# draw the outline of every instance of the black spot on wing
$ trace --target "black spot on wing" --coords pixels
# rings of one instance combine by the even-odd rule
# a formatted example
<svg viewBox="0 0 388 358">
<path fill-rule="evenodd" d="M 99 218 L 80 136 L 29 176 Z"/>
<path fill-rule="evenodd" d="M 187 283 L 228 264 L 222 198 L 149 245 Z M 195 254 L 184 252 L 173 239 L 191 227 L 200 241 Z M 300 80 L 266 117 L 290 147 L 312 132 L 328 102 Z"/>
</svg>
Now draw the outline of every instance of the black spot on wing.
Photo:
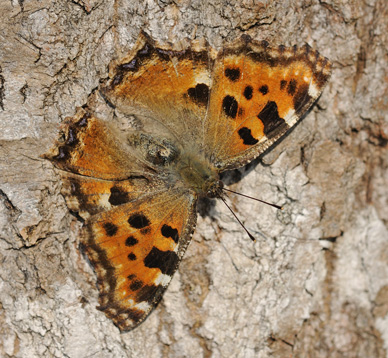
<svg viewBox="0 0 388 358">
<path fill-rule="evenodd" d="M 76 135 L 76 132 L 74 128 L 70 127 L 68 131 L 68 136 L 66 140 L 66 145 L 74 145 L 78 143 L 78 139 Z"/>
<path fill-rule="evenodd" d="M 130 253 L 129 255 L 128 253 L 128 259 L 131 261 L 135 261 L 137 258 L 135 254 L 134 253 Z"/>
<path fill-rule="evenodd" d="M 281 80 L 280 85 L 280 89 L 283 90 L 284 90 L 285 86 L 286 88 L 287 82 L 286 80 Z"/>
<path fill-rule="evenodd" d="M 113 87 L 114 87 L 120 84 L 122 81 L 124 77 L 124 73 L 122 72 L 117 72 L 112 80 L 111 85 Z"/>
<path fill-rule="evenodd" d="M 125 73 L 130 71 L 133 72 L 137 71 L 139 67 L 139 62 L 137 58 L 133 58 L 130 62 L 122 64 L 116 67 L 116 72 L 114 77 L 112 80 L 112 85 L 115 86 L 119 85 L 123 80 Z"/>
<path fill-rule="evenodd" d="M 164 224 L 161 229 L 161 232 L 164 237 L 173 239 L 174 242 L 178 244 L 179 238 L 178 230 L 171 227 L 171 226 Z"/>
<path fill-rule="evenodd" d="M 129 225 L 133 227 L 133 228 L 140 229 L 144 228 L 150 225 L 150 222 L 146 216 L 140 212 L 141 213 L 137 213 L 130 216 L 128 220 Z"/>
<path fill-rule="evenodd" d="M 132 280 L 134 281 L 130 284 L 130 288 L 132 291 L 136 291 L 140 289 L 144 284 L 141 280 Z"/>
<path fill-rule="evenodd" d="M 123 80 L 127 72 L 136 72 L 141 66 L 144 62 L 149 61 L 153 53 L 153 49 L 148 43 L 143 46 L 143 48 L 139 50 L 134 58 L 129 62 L 118 65 L 115 69 L 115 74 L 113 78 L 109 87 L 112 88 L 120 84 Z"/>
<path fill-rule="evenodd" d="M 307 85 L 303 85 L 298 88 L 298 90 L 293 99 L 294 103 L 294 107 L 297 114 L 298 114 L 303 111 L 304 106 L 311 101 L 312 97 L 308 94 L 308 90 L 309 86 Z"/>
<path fill-rule="evenodd" d="M 154 303 L 160 300 L 162 290 L 158 296 L 157 293 L 160 287 L 159 285 L 144 285 L 144 286 L 140 288 L 136 295 L 136 302 L 142 302 L 147 301 L 145 302 Z"/>
<path fill-rule="evenodd" d="M 209 88 L 206 84 L 202 83 L 201 83 L 199 84 L 198 84 L 194 87 L 188 89 L 187 93 L 190 98 L 195 102 L 200 105 L 207 105 L 209 98 Z"/>
<path fill-rule="evenodd" d="M 224 112 L 228 117 L 235 118 L 237 113 L 238 107 L 238 103 L 234 97 L 229 95 L 228 95 L 224 97 L 222 105 Z"/>
<path fill-rule="evenodd" d="M 125 63 L 120 65 L 119 68 L 120 69 L 124 71 L 133 71 L 137 70 L 138 66 L 138 59 L 135 58 L 130 61 L 131 62 Z"/>
<path fill-rule="evenodd" d="M 259 114 L 257 116 L 262 122 L 264 126 L 264 134 L 269 138 L 274 136 L 281 131 L 286 130 L 287 125 L 283 118 L 279 116 L 277 104 L 273 101 L 269 101 Z"/>
<path fill-rule="evenodd" d="M 68 178 L 69 182 L 69 186 L 71 195 L 76 196 L 77 198 L 79 209 L 83 209 L 87 211 L 93 215 L 97 212 L 98 212 L 98 207 L 94 206 L 94 202 L 90 203 L 89 203 L 88 199 L 91 198 L 84 194 L 84 193 L 81 188 L 80 182 L 75 178 Z"/>
<path fill-rule="evenodd" d="M 125 244 L 126 246 L 131 247 L 137 244 L 138 242 L 138 241 L 135 237 L 131 236 L 130 236 L 126 239 Z"/>
<path fill-rule="evenodd" d="M 155 247 L 153 247 L 149 254 L 145 257 L 144 261 L 144 265 L 149 268 L 157 268 L 163 273 L 171 276 L 174 272 L 176 268 L 179 261 L 177 254 L 173 251 L 162 251 Z"/>
<path fill-rule="evenodd" d="M 259 88 L 259 92 L 263 95 L 266 95 L 269 91 L 268 87 L 267 85 L 263 85 Z"/>
<path fill-rule="evenodd" d="M 52 158 L 57 161 L 68 160 L 71 156 L 71 152 L 76 148 L 79 143 L 79 138 L 78 140 L 79 133 L 83 131 L 83 128 L 87 126 L 88 120 L 91 116 L 91 114 L 87 112 L 76 122 L 69 125 L 66 135 L 65 143 L 58 148 L 58 155 Z"/>
<path fill-rule="evenodd" d="M 246 86 L 243 93 L 244 97 L 248 100 L 252 99 L 253 95 L 253 88 L 250 86 Z"/>
<path fill-rule="evenodd" d="M 225 76 L 230 79 L 230 80 L 234 82 L 238 80 L 239 80 L 240 76 L 240 70 L 237 68 L 226 68 L 225 71 Z"/>
<path fill-rule="evenodd" d="M 58 154 L 52 158 L 57 161 L 58 161 L 66 159 L 69 157 L 70 157 L 70 150 L 71 150 L 69 146 L 62 146 L 58 148 Z"/>
<path fill-rule="evenodd" d="M 144 58 L 150 55 L 152 51 L 151 52 L 152 48 L 150 45 L 151 44 L 146 43 L 143 47 L 143 48 L 139 50 L 137 54 L 139 58 Z"/>
<path fill-rule="evenodd" d="M 294 95 L 296 90 L 297 84 L 296 80 L 295 79 L 291 79 L 289 83 L 287 89 L 288 95 L 289 93 L 292 97 Z"/>
<path fill-rule="evenodd" d="M 117 233 L 118 229 L 118 228 L 115 224 L 108 222 L 104 223 L 103 222 L 103 227 L 105 231 L 108 236 L 113 236 Z"/>
<path fill-rule="evenodd" d="M 86 127 L 88 123 L 88 119 L 91 118 L 91 114 L 88 112 L 86 113 L 85 113 L 82 117 L 76 124 L 76 126 L 81 127 Z"/>
<path fill-rule="evenodd" d="M 240 137 L 245 145 L 253 145 L 257 143 L 258 141 L 257 139 L 252 136 L 251 131 L 250 129 L 246 127 L 243 127 L 238 130 L 238 133 Z"/>
<path fill-rule="evenodd" d="M 121 188 L 114 186 L 110 189 L 111 194 L 108 200 L 110 204 L 115 206 L 127 203 L 129 201 L 129 197 L 127 192 L 123 191 Z"/>
</svg>

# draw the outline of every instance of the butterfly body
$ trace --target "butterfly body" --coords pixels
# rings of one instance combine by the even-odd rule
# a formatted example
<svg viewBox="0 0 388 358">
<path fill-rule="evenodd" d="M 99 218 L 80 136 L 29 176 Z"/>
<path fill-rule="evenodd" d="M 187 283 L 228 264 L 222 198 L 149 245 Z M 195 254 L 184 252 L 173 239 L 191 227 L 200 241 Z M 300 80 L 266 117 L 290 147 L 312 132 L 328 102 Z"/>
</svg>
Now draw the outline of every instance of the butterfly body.
<svg viewBox="0 0 388 358">
<path fill-rule="evenodd" d="M 218 171 L 208 158 L 199 151 L 201 150 L 191 144 L 187 144 L 179 147 L 172 141 L 167 138 L 155 136 L 145 133 L 138 132 L 131 134 L 128 141 L 132 147 L 132 151 L 138 151 L 146 167 L 152 168 L 159 177 L 159 179 L 169 187 L 179 188 L 200 197 L 219 197 L 222 184 L 219 179 Z"/>
<path fill-rule="evenodd" d="M 111 65 L 109 78 L 100 88 L 101 96 L 122 115 L 134 117 L 139 127 L 123 130 L 116 125 L 115 119 L 106 123 L 89 109 L 81 109 L 63 125 L 61 140 L 45 155 L 61 171 L 63 183 L 62 192 L 70 209 L 77 212 L 85 220 L 80 241 L 95 270 L 100 294 L 100 308 L 122 330 L 133 329 L 145 319 L 160 300 L 180 262 L 189 243 L 196 223 L 196 205 L 198 197 L 221 197 L 223 185 L 218 176 L 223 171 L 240 167 L 258 156 L 285 134 L 305 113 L 318 97 L 329 78 L 331 67 L 329 61 L 307 46 L 300 48 L 271 48 L 265 43 L 256 43 L 246 36 L 218 52 L 206 44 L 194 43 L 184 49 L 176 50 L 171 46 L 160 46 L 142 32 L 131 53 Z"/>
<path fill-rule="evenodd" d="M 176 166 L 176 172 L 179 173 L 179 181 L 183 182 L 186 187 L 200 197 L 215 197 L 219 196 L 222 185 L 221 181 L 219 180 L 219 176 L 216 169 L 212 166 L 208 160 L 191 154 L 183 154 Z"/>
</svg>

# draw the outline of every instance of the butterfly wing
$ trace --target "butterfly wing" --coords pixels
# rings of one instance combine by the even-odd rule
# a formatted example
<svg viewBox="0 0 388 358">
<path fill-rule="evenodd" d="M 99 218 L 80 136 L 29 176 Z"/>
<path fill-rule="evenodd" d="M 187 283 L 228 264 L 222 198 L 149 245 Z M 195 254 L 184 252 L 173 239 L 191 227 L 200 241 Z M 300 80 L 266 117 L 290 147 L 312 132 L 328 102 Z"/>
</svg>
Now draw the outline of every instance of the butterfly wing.
<svg viewBox="0 0 388 358">
<path fill-rule="evenodd" d="M 136 201 L 118 206 L 110 210 L 91 217 L 86 223 L 83 233 L 83 240 L 84 248 L 97 274 L 100 293 L 100 308 L 122 330 L 129 330 L 141 323 L 150 313 L 160 300 L 180 262 L 191 237 L 196 222 L 195 199 L 190 195 L 182 195 L 180 191 L 172 192 L 164 191 L 144 197 Z"/>
<path fill-rule="evenodd" d="M 110 79 L 101 91 L 105 98 L 123 113 L 140 116 L 144 130 L 159 134 L 163 133 L 165 137 L 172 135 L 174 140 L 183 145 L 194 142 L 202 142 L 203 124 L 203 119 L 206 118 L 211 84 L 211 70 L 213 62 L 212 52 L 206 44 L 192 43 L 190 47 L 174 51 L 169 48 L 158 47 L 145 33 L 141 33 L 138 40 L 131 53 L 119 61 L 111 64 Z"/>
<path fill-rule="evenodd" d="M 47 153 L 43 157 L 53 162 L 56 167 L 64 171 L 87 177 L 96 178 L 103 180 L 122 180 L 127 179 L 130 175 L 135 176 L 154 175 L 154 170 L 145 164 L 144 160 L 134 154 L 134 151 L 127 148 L 125 140 L 119 140 L 120 136 L 119 133 L 113 133 L 113 127 L 95 117 L 89 112 L 80 107 L 74 117 L 67 118 L 62 126 L 60 138 L 56 145 Z"/>
<path fill-rule="evenodd" d="M 286 133 L 306 112 L 320 95 L 330 76 L 331 68 L 330 62 L 307 45 L 301 48 L 286 48 L 282 46 L 271 48 L 264 42 L 258 43 L 245 36 L 218 52 L 205 46 L 191 46 L 181 51 L 174 51 L 157 47 L 143 32 L 131 54 L 112 66 L 111 79 L 102 91 L 106 98 L 125 113 L 142 115 L 156 119 L 157 123 L 151 121 L 150 126 L 154 127 L 159 124 L 173 134 L 176 141 L 187 147 L 195 143 L 196 147 L 189 150 L 202 152 L 221 170 L 232 169 L 245 164 L 262 153 Z"/>
<path fill-rule="evenodd" d="M 234 44 L 226 48 L 218 54 L 213 71 L 213 86 L 211 90 L 209 109 L 205 129 L 205 141 L 208 145 L 209 156 L 213 159 L 217 167 L 223 170 L 236 168 L 247 163 L 262 153 L 288 131 L 306 112 L 320 95 L 330 76 L 331 66 L 328 60 L 312 49 L 307 45 L 301 48 L 286 48 L 282 46 L 275 48 L 268 47 L 266 43 L 255 43 L 247 35 Z"/>
<path fill-rule="evenodd" d="M 133 328 L 144 320 L 160 300 L 176 269 L 190 240 L 196 221 L 196 197 L 186 190 L 166 186 L 166 181 L 159 178 L 150 162 L 149 167 L 136 154 L 136 150 L 126 152 L 124 142 L 117 146 L 116 137 L 107 124 L 80 109 L 74 117 L 67 120 L 63 128 L 62 139 L 45 157 L 53 162 L 56 167 L 61 170 L 63 185 L 62 192 L 70 210 L 77 211 L 85 221 L 82 233 L 82 245 L 97 275 L 98 279 L 100 309 L 122 330 L 128 330 Z"/>
</svg>

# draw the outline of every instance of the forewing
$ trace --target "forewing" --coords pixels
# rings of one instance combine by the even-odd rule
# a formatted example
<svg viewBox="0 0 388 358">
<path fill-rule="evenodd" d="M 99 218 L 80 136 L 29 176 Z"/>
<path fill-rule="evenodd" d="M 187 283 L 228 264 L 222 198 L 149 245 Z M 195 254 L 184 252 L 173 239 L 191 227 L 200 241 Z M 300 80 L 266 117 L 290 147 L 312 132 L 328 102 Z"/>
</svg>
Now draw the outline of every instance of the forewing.
<svg viewBox="0 0 388 358">
<path fill-rule="evenodd" d="M 288 131 L 306 112 L 320 95 L 330 76 L 331 68 L 329 61 L 307 45 L 301 48 L 286 48 L 282 46 L 275 48 L 271 48 L 265 43 L 260 44 L 252 41 L 249 37 L 243 37 L 239 42 L 226 48 L 218 54 L 213 73 L 213 85 L 210 97 L 210 104 L 205 129 L 205 141 L 208 145 L 206 151 L 219 168 L 223 170 L 236 168 L 247 163 L 262 153 Z"/>
<path fill-rule="evenodd" d="M 160 134 L 171 135 L 179 143 L 184 144 L 188 142 L 202 142 L 203 120 L 206 116 L 211 85 L 211 72 L 213 61 L 211 49 L 205 44 L 192 43 L 190 47 L 186 47 L 181 50 L 172 50 L 170 46 L 163 48 L 159 46 L 145 34 L 141 33 L 137 42 L 130 55 L 111 65 L 110 78 L 106 85 L 102 87 L 101 92 L 108 101 L 118 108 L 121 112 L 140 116 L 144 130 Z"/>
</svg>

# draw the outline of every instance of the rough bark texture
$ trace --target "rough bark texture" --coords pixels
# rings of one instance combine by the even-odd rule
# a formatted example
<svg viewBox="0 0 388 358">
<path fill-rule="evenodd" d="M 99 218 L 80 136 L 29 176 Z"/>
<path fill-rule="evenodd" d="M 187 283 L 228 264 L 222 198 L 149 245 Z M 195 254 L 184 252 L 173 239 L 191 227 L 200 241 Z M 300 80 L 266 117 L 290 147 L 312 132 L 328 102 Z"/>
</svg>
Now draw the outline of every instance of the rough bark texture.
<svg viewBox="0 0 388 358">
<path fill-rule="evenodd" d="M 0 8 L 0 263 L 0 357 L 365 357 L 388 357 L 388 24 L 388 4 L 385 0 L 341 1 L 286 1 L 224 0 L 208 1 L 61 0 L 1 0 Z M 126 53 L 134 43 L 141 28 L 158 40 L 175 42 L 184 37 L 206 37 L 215 47 L 244 33 L 274 44 L 310 44 L 333 62 L 333 76 L 318 103 L 294 131 L 273 150 L 249 166 L 228 174 L 225 179 L 234 189 L 285 206 L 281 212 L 243 198 L 233 197 L 233 208 L 259 240 L 253 245 L 220 201 L 203 215 L 199 215 L 197 229 L 187 253 L 162 302 L 148 320 L 134 331 L 123 334 L 96 308 L 98 295 L 93 272 L 78 250 L 77 233 L 81 225 L 68 211 L 60 194 L 59 177 L 50 163 L 39 158 L 52 144 L 57 136 L 59 123 L 87 101 L 89 96 L 107 74 L 108 62 Z"/>
</svg>

